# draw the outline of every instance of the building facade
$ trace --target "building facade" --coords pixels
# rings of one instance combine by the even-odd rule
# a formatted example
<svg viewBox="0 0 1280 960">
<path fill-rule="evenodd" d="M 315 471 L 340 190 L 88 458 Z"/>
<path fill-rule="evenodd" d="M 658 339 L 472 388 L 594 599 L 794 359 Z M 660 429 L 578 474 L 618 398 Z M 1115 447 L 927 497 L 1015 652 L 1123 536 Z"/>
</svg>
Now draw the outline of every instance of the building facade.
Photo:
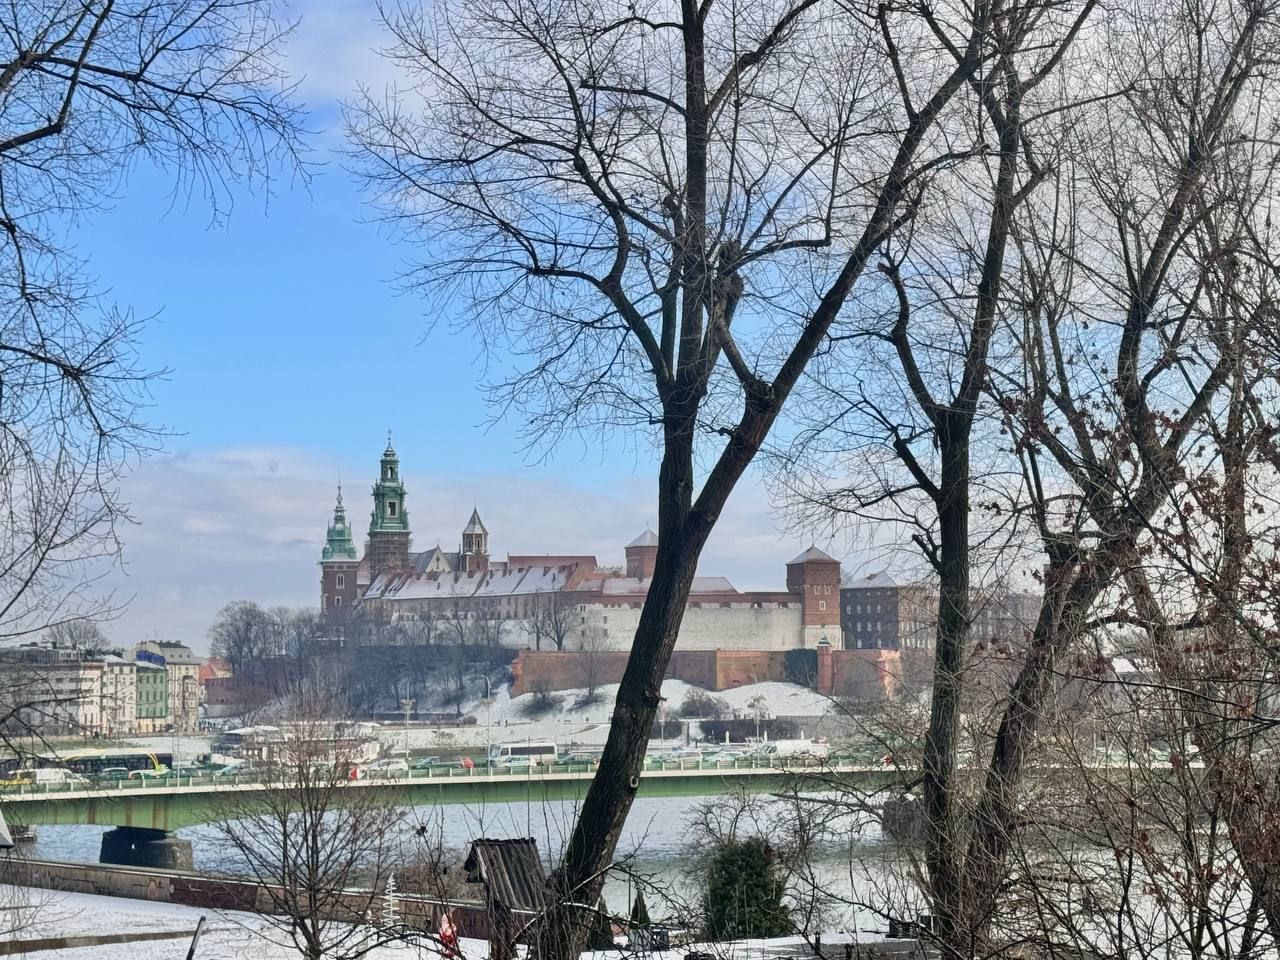
<svg viewBox="0 0 1280 960">
<path fill-rule="evenodd" d="M 108 737 L 121 737 L 134 735 L 137 731 L 136 676 L 136 662 L 115 654 L 102 656 L 101 700 L 100 704 L 101 732 Z"/>
<path fill-rule="evenodd" d="M 915 581 L 900 582 L 881 570 L 840 589 L 840 632 L 846 649 L 928 650 L 933 648 L 936 635 L 938 600 L 937 590 L 931 583 Z M 1040 597 L 1030 594 L 998 589 L 986 595 L 974 593 L 973 603 L 976 608 L 971 635 L 974 639 L 988 641 L 1003 640 L 1018 644 L 1035 623 L 1039 613 Z"/>
<path fill-rule="evenodd" d="M 171 641 L 149 640 L 137 644 L 134 648 L 135 661 L 139 652 L 149 653 L 155 658 L 151 662 L 164 667 L 166 672 L 169 718 L 169 724 L 178 732 L 191 732 L 199 729 L 199 709 L 201 694 L 199 675 L 202 659 L 194 654 L 185 644 Z"/>
<path fill-rule="evenodd" d="M 141 650 L 136 656 L 136 734 L 147 735 L 163 732 L 170 726 L 170 718 L 168 674 L 164 664 L 155 662 L 155 655 Z"/>
<path fill-rule="evenodd" d="M 621 566 L 601 565 L 594 555 L 557 553 L 490 556 L 490 533 L 476 508 L 462 528 L 456 551 L 437 545 L 420 553 L 412 550 L 406 490 L 395 449 L 389 443 L 380 460 L 364 556 L 359 560 L 340 491 L 321 553 L 320 610 L 336 627 L 356 609 L 379 613 L 394 621 L 414 622 L 450 638 L 536 649 L 629 649 L 655 569 L 659 550 L 658 536 L 648 529 L 622 548 Z M 787 650 L 841 642 L 840 562 L 813 546 L 785 565 L 785 588 L 777 591 L 739 591 L 725 577 L 695 576 L 677 644 L 678 650 L 738 649 Z"/>
</svg>

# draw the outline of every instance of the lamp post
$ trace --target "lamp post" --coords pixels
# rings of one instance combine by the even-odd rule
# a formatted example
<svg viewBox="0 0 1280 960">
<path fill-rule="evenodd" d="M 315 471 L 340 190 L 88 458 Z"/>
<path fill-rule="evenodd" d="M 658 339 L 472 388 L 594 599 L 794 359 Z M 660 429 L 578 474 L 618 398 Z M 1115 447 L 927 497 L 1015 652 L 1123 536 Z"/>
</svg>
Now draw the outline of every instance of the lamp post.
<svg viewBox="0 0 1280 960">
<path fill-rule="evenodd" d="M 492 702 L 491 691 L 491 681 L 487 675 L 474 675 L 465 679 L 479 679 L 484 681 L 485 687 L 485 695 L 484 699 L 486 710 L 486 750 L 485 757 L 486 769 L 490 764 L 490 758 L 492 745 L 491 734 L 491 706 Z"/>
<path fill-rule="evenodd" d="M 401 698 L 400 705 L 404 713 L 404 744 L 406 759 L 409 755 L 409 728 L 410 716 L 417 700 L 410 698 Z"/>
</svg>

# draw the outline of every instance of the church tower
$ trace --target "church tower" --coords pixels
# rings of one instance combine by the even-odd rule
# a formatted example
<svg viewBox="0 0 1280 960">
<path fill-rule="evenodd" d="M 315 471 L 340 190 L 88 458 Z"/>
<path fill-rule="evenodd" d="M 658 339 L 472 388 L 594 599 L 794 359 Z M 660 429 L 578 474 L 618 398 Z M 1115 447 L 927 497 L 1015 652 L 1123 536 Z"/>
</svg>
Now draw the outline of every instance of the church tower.
<svg viewBox="0 0 1280 960">
<path fill-rule="evenodd" d="M 489 564 L 488 533 L 478 514 L 478 509 L 474 508 L 469 521 L 462 533 L 462 570 L 469 574 L 486 571 Z"/>
<path fill-rule="evenodd" d="M 346 519 L 341 489 L 339 484 L 332 521 L 328 527 L 326 541 L 320 562 L 321 570 L 321 615 L 332 618 L 345 617 L 357 598 L 356 579 L 358 564 L 358 556 L 351 529 Z"/>
<path fill-rule="evenodd" d="M 405 504 L 407 492 L 399 475 L 399 460 L 389 438 L 387 446 L 380 461 L 380 475 L 372 490 L 373 500 L 368 547 L 369 577 L 371 585 L 381 574 L 407 570 L 409 563 L 410 533 L 408 513 Z"/>
</svg>

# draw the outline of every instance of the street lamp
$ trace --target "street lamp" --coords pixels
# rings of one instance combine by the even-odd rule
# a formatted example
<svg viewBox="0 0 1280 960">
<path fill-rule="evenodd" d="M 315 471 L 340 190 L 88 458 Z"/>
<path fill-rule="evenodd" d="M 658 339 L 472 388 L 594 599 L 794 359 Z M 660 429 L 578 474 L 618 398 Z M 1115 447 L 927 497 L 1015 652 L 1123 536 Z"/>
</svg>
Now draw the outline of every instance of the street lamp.
<svg viewBox="0 0 1280 960">
<path fill-rule="evenodd" d="M 401 708 L 404 713 L 404 742 L 406 759 L 409 755 L 409 730 L 410 716 L 417 700 L 410 698 L 402 698 L 400 701 Z"/>
<path fill-rule="evenodd" d="M 491 683 L 490 678 L 486 675 L 474 675 L 466 678 L 467 680 L 476 679 L 484 680 L 485 686 L 485 695 L 484 700 L 486 708 L 486 752 L 485 756 L 486 768 L 489 768 L 492 747 L 491 732 L 491 706 L 492 702 L 491 691 Z"/>
</svg>

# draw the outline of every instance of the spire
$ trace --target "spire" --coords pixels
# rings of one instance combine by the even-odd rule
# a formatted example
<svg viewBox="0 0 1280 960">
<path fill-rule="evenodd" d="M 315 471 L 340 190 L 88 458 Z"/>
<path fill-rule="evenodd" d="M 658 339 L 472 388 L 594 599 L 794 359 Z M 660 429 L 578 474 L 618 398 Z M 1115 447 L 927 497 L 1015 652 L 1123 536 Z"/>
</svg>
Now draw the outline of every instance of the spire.
<svg viewBox="0 0 1280 960">
<path fill-rule="evenodd" d="M 473 506 L 473 512 L 467 525 L 463 530 L 464 535 L 469 534 L 487 534 L 488 532 L 481 520 L 478 513 L 478 508 Z"/>
<path fill-rule="evenodd" d="M 322 551 L 322 561 L 337 560 L 356 560 L 358 557 L 351 530 L 346 518 L 342 497 L 341 484 L 339 481 L 332 521 L 328 527 L 325 546 Z"/>
<path fill-rule="evenodd" d="M 473 507 L 473 511 L 467 524 L 462 533 L 461 551 L 465 559 L 464 566 L 466 572 L 470 573 L 485 570 L 488 565 L 488 532 L 478 514 L 478 508 Z"/>
</svg>

